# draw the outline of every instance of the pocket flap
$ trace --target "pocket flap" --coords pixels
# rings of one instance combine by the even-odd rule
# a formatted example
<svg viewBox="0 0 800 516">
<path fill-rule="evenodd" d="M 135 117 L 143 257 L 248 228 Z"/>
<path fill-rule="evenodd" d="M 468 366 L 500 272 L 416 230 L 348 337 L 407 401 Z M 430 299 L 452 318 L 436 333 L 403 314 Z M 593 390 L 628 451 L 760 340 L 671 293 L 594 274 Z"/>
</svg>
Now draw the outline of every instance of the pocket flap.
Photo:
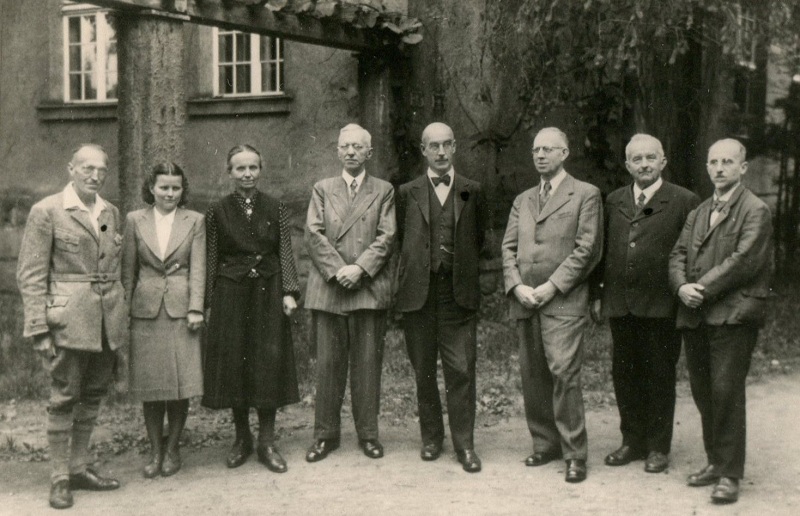
<svg viewBox="0 0 800 516">
<path fill-rule="evenodd" d="M 63 307 L 67 305 L 69 300 L 70 296 L 62 295 L 48 295 L 46 301 L 46 307 Z"/>
</svg>

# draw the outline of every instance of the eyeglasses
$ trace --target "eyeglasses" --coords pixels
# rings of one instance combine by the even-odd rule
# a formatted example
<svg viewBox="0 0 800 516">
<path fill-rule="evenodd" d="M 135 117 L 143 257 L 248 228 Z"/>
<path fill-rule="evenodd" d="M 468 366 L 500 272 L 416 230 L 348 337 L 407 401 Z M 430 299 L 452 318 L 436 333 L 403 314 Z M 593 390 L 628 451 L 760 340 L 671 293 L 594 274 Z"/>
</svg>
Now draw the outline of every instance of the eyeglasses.
<svg viewBox="0 0 800 516">
<path fill-rule="evenodd" d="M 441 143 L 437 142 L 431 142 L 426 145 L 427 149 L 433 152 L 437 152 L 441 149 L 447 152 L 451 151 L 453 149 L 455 142 L 451 140 L 448 140 Z"/>
<path fill-rule="evenodd" d="M 640 164 L 643 162 L 651 163 L 655 163 L 659 161 L 659 155 L 652 154 L 654 155 L 639 156 L 639 155 L 633 157 L 629 161 L 634 164 Z"/>
<path fill-rule="evenodd" d="M 534 155 L 535 154 L 538 154 L 540 151 L 546 153 L 544 154 L 549 154 L 554 151 L 558 149 L 565 149 L 565 147 L 553 147 L 541 146 L 539 147 L 533 147 L 532 151 Z"/>
<path fill-rule="evenodd" d="M 360 152 L 368 148 L 360 144 L 354 143 L 349 143 L 347 144 L 342 144 L 338 145 L 338 149 L 341 151 L 345 152 L 351 147 L 356 152 Z"/>
<path fill-rule="evenodd" d="M 77 167 L 83 174 L 88 176 L 92 176 L 96 173 L 99 175 L 105 175 L 109 170 L 105 167 L 96 167 L 92 165 L 81 165 L 83 166 Z"/>
</svg>

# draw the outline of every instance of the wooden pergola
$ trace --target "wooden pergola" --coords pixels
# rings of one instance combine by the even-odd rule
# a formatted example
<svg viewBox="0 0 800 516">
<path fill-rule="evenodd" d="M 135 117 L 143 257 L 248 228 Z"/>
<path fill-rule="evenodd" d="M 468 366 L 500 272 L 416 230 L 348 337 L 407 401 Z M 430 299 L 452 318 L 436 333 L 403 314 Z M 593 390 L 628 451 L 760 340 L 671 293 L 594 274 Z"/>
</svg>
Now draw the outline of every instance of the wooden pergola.
<svg viewBox="0 0 800 516">
<path fill-rule="evenodd" d="M 167 160 L 183 163 L 185 151 L 185 129 L 187 118 L 187 99 L 183 66 L 186 49 L 183 29 L 184 23 L 195 23 L 259 34 L 357 52 L 359 61 L 360 123 L 373 134 L 375 174 L 385 177 L 397 163 L 390 124 L 391 91 L 389 76 L 397 46 L 373 29 L 360 29 L 333 19 L 325 19 L 272 12 L 261 4 L 246 0 L 88 0 L 93 4 L 118 11 L 118 52 L 119 188 L 121 209 L 126 212 L 133 208 L 141 180 L 140 174 L 157 162 Z"/>
</svg>

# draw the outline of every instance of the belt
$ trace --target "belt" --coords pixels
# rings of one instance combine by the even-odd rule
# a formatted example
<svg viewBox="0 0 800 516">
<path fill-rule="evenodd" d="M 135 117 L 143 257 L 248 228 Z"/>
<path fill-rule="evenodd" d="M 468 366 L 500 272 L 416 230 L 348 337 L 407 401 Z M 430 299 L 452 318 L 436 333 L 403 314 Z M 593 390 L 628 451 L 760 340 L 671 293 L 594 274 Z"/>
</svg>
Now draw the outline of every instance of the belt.
<svg viewBox="0 0 800 516">
<path fill-rule="evenodd" d="M 53 282 L 105 282 L 118 281 L 120 280 L 120 276 L 119 272 L 111 272 L 109 273 L 95 273 L 73 274 L 51 274 L 49 280 Z"/>
</svg>

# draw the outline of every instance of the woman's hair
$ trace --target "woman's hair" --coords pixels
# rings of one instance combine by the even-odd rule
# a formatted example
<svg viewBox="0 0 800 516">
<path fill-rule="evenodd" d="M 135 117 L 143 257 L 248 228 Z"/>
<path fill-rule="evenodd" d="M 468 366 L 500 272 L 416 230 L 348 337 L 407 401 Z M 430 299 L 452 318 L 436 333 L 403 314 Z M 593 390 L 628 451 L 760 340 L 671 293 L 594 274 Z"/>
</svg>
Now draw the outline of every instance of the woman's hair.
<svg viewBox="0 0 800 516">
<path fill-rule="evenodd" d="M 259 166 L 263 172 L 264 167 L 263 164 L 263 158 L 260 152 L 252 146 L 248 144 L 239 144 L 230 149 L 227 155 L 226 168 L 227 171 L 230 172 L 232 167 L 231 162 L 232 157 L 240 153 L 245 152 L 249 152 L 253 153 L 257 155 L 259 159 Z"/>
<path fill-rule="evenodd" d="M 187 203 L 189 190 L 187 177 L 181 167 L 172 162 L 163 162 L 154 166 L 152 170 L 147 175 L 142 185 L 141 193 L 143 201 L 148 204 L 152 205 L 156 202 L 151 189 L 155 185 L 158 175 L 173 176 L 178 176 L 182 178 L 182 185 L 183 191 L 178 206 L 182 207 Z"/>
</svg>

